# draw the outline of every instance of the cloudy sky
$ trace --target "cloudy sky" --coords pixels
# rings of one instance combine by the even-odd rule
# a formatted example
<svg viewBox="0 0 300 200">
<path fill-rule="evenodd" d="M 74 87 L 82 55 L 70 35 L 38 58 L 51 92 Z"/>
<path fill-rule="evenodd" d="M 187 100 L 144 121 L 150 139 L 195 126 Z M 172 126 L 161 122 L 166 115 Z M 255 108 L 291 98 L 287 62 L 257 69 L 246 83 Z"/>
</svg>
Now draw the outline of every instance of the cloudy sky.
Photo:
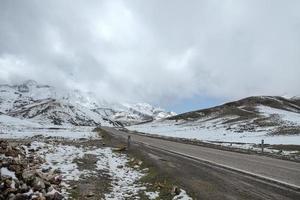
<svg viewBox="0 0 300 200">
<path fill-rule="evenodd" d="M 177 0 L 150 0 L 102 0 L 53 0 L 49 1 L 31 0 L 26 1 L 10 0 L 0 0 L 0 83 L 14 83 L 28 79 L 33 79 L 39 82 L 67 88 L 74 88 L 94 92 L 101 98 L 117 101 L 148 102 L 180 112 L 187 110 L 213 105 L 225 101 L 252 95 L 300 95 L 300 0 L 294 0 L 235 0 L 191 0 L 187 1 Z"/>
</svg>

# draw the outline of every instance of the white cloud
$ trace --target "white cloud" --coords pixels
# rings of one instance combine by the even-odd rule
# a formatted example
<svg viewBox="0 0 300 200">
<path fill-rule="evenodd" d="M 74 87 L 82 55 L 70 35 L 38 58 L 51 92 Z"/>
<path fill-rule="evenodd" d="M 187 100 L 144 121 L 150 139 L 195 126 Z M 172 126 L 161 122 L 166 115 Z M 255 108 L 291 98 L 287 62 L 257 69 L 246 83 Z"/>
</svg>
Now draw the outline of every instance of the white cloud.
<svg viewBox="0 0 300 200">
<path fill-rule="evenodd" d="M 43 2 L 34 0 L 23 2 L 13 0 L 1 2 L 0 11 L 0 82 L 13 82 L 23 79 L 34 79 L 38 81 L 64 87 L 74 87 L 95 92 L 100 98 L 135 101 L 145 101 L 157 103 L 166 102 L 195 95 L 202 95 L 226 99 L 262 94 L 271 95 L 299 95 L 300 53 L 300 1 L 263 1 L 259 0 L 249 1 L 220 1 L 208 0 L 184 2 L 179 0 L 165 1 L 124 1 L 118 0 L 110 1 L 82 1 L 58 0 Z"/>
</svg>

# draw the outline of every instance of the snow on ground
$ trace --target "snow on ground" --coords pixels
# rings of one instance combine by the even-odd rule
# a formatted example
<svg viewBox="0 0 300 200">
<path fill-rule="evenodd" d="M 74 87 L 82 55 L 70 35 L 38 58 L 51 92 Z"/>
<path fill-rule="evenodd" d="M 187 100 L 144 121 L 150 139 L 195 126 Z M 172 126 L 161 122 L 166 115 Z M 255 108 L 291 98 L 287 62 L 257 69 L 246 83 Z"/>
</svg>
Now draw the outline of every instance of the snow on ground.
<svg viewBox="0 0 300 200">
<path fill-rule="evenodd" d="M 126 127 L 127 129 L 151 134 L 155 134 L 165 136 L 191 139 L 195 139 L 205 141 L 217 141 L 230 142 L 253 143 L 259 144 L 263 138 L 266 144 L 291 144 L 300 145 L 300 135 L 277 135 L 275 136 L 267 135 L 267 131 L 251 132 L 233 132 L 224 128 L 220 127 L 208 127 L 205 123 L 198 123 L 190 124 L 184 123 L 180 124 L 180 122 L 174 125 L 174 121 L 164 121 L 157 121 L 150 123 L 131 126 Z"/>
<path fill-rule="evenodd" d="M 42 127 L 30 126 L 26 126 L 26 127 L 18 125 L 14 125 L 10 127 L 7 126 L 5 127 L 0 124 L 0 138 L 9 139 L 9 138 L 14 139 L 24 139 L 41 135 L 45 137 L 59 137 L 69 139 L 77 139 L 84 138 L 88 139 L 97 137 L 97 133 L 92 131 L 95 127 L 65 126 L 50 126 L 52 125 Z"/>
<path fill-rule="evenodd" d="M 291 123 L 295 125 L 300 125 L 300 113 L 293 112 L 287 111 L 281 109 L 277 109 L 266 106 L 258 106 L 259 112 L 265 116 L 268 117 L 275 114 L 275 115 L 279 115 L 281 119 L 282 120 L 287 123 L 289 124 Z"/>
<path fill-rule="evenodd" d="M 157 192 L 145 192 L 146 196 L 150 199 L 148 200 L 154 200 L 158 198 L 159 196 L 159 192 L 155 191 Z"/>
<path fill-rule="evenodd" d="M 37 123 L 32 122 L 28 120 L 19 119 L 14 117 L 11 117 L 6 115 L 0 114 L 0 133 L 3 133 L 7 132 L 12 131 L 22 130 L 30 128 L 41 128 L 41 125 Z"/>
<path fill-rule="evenodd" d="M 173 199 L 174 200 L 192 200 L 192 198 L 187 195 L 186 191 L 181 189 L 181 190 L 180 194 L 175 196 Z"/>
<path fill-rule="evenodd" d="M 24 139 L 32 137 L 40 136 L 49 137 L 54 137 L 70 139 L 79 139 L 84 138 L 89 139 L 98 137 L 96 132 L 87 131 L 83 130 L 82 131 L 78 130 L 74 131 L 70 130 L 53 130 L 45 129 L 41 129 L 39 130 L 29 130 L 8 132 L 4 133 L 0 133 L 0 138 L 9 139 Z"/>
<path fill-rule="evenodd" d="M 16 173 L 11 171 L 5 167 L 2 167 L 0 170 L 0 174 L 2 177 L 7 176 L 12 178 L 13 179 L 17 179 L 15 174 Z"/>
<path fill-rule="evenodd" d="M 67 183 L 70 181 L 77 181 L 84 176 L 89 176 L 96 175 L 98 171 L 103 171 L 112 178 L 111 187 L 111 191 L 105 195 L 105 200 L 113 200 L 117 199 L 119 200 L 137 197 L 139 192 L 144 192 L 147 188 L 139 183 L 138 182 L 140 178 L 145 175 L 140 170 L 134 169 L 127 166 L 128 159 L 126 154 L 114 153 L 112 149 L 108 147 L 104 148 L 97 148 L 91 149 L 60 144 L 58 145 L 49 144 L 42 142 L 33 142 L 30 148 L 38 150 L 38 154 L 44 157 L 46 161 L 40 168 L 50 168 L 54 170 L 61 170 L 63 180 Z M 86 154 L 96 155 L 98 160 L 95 165 L 95 169 L 90 171 L 88 170 L 80 170 L 74 160 L 82 158 Z M 64 196 L 69 193 L 64 192 Z M 154 192 L 152 196 L 156 194 Z"/>
<path fill-rule="evenodd" d="M 97 169 L 107 171 L 109 171 L 106 173 L 112 177 L 112 191 L 108 194 L 104 195 L 106 200 L 124 199 L 133 198 L 138 195 L 140 191 L 146 190 L 146 187 L 140 184 L 136 183 L 144 174 L 127 166 L 126 165 L 128 161 L 126 155 L 113 153 L 111 148 L 105 148 L 103 153 L 99 155 L 102 155 L 97 163 Z M 95 154 L 98 155 L 100 154 Z"/>
<path fill-rule="evenodd" d="M 68 139 L 91 138 L 97 138 L 97 133 L 91 131 L 96 127 L 82 126 L 75 126 L 69 125 L 59 126 L 51 124 L 42 125 L 37 122 L 33 120 L 25 119 L 20 119 L 0 114 L 0 138 L 10 139 L 8 138 L 17 139 L 24 139 L 29 137 L 33 137 L 38 135 L 42 135 L 45 137 L 63 137 Z"/>
</svg>

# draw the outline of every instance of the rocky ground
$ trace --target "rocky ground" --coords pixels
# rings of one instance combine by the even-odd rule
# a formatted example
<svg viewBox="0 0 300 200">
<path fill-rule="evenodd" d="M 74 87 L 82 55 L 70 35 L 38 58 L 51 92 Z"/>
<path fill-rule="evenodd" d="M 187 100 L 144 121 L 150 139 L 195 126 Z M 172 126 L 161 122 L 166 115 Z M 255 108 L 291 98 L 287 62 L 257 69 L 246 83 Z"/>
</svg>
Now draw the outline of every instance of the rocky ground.
<svg viewBox="0 0 300 200">
<path fill-rule="evenodd" d="M 151 177 L 154 172 L 142 160 L 127 154 L 127 150 L 125 146 L 121 144 L 115 144 L 113 148 L 106 139 L 100 136 L 96 138 L 78 138 L 74 139 L 58 137 L 45 137 L 40 135 L 24 139 L 10 139 L 0 140 L 0 200 L 4 199 L 13 200 L 23 199 L 48 200 L 75 199 L 105 199 L 109 200 L 136 199 L 191 199 L 184 191 L 176 187 L 170 185 L 164 188 L 164 183 L 158 183 L 154 180 L 148 181 L 147 177 Z"/>
<path fill-rule="evenodd" d="M 59 200 L 64 198 L 63 193 L 65 193 L 67 185 L 62 182 L 62 177 L 60 171 L 56 169 L 52 169 L 49 167 L 42 167 L 42 164 L 46 161 L 42 157 L 36 154 L 37 149 L 33 148 L 31 144 L 29 143 L 21 145 L 16 143 L 15 144 L 7 142 L 2 140 L 0 143 L 0 153 L 1 159 L 0 163 L 1 171 L 0 184 L 1 182 L 0 189 L 1 193 L 0 195 L 0 199 L 7 199 L 11 200 L 20 199 L 33 199 L 40 200 L 44 199 L 55 200 Z"/>
</svg>

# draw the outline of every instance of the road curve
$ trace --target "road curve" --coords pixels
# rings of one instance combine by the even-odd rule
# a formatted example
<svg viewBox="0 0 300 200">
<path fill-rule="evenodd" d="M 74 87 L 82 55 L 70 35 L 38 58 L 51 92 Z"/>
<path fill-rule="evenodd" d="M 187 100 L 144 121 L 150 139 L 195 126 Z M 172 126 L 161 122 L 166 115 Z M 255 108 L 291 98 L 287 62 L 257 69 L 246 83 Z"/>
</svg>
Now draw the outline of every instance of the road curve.
<svg viewBox="0 0 300 200">
<path fill-rule="evenodd" d="M 131 134 L 132 141 L 139 142 L 168 151 L 174 152 L 194 158 L 212 163 L 239 171 L 244 172 L 271 180 L 294 187 L 300 190 L 300 163 L 277 159 L 258 155 L 249 154 L 245 154 L 234 152 L 227 151 L 194 145 L 187 144 L 155 138 L 139 135 Z M 125 132 L 117 130 L 113 128 L 107 127 L 101 127 L 104 129 L 116 135 L 122 136 L 127 138 L 129 134 Z"/>
</svg>

